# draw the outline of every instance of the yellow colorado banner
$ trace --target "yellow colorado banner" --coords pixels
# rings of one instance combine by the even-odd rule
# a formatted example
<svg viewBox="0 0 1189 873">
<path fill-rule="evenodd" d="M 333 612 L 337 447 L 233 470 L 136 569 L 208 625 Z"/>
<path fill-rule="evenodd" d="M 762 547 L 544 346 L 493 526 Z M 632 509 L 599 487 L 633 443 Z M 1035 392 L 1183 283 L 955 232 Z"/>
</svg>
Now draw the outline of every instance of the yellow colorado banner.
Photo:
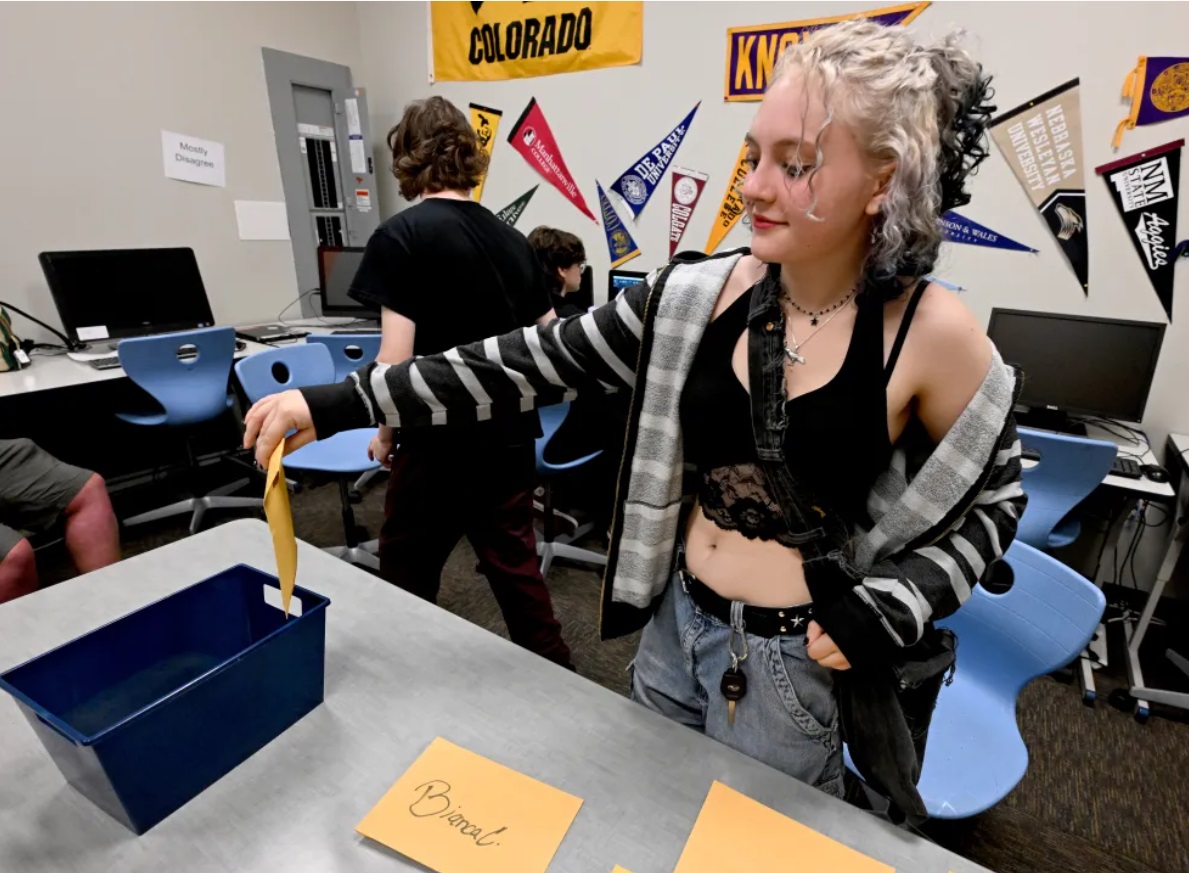
<svg viewBox="0 0 1189 873">
<path fill-rule="evenodd" d="M 432 68 L 430 81 L 489 81 L 549 75 L 640 63 L 642 54 L 643 2 L 431 2 Z"/>
</svg>

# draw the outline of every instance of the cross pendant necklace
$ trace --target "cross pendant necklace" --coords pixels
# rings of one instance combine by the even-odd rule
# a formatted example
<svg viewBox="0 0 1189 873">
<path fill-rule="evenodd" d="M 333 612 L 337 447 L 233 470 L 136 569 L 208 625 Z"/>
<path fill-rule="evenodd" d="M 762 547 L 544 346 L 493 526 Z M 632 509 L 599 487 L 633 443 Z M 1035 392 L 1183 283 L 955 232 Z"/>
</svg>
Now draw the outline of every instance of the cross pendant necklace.
<svg viewBox="0 0 1189 873">
<path fill-rule="evenodd" d="M 856 288 L 832 308 L 831 312 L 819 326 L 817 315 L 811 315 L 810 323 L 817 328 L 802 341 L 798 341 L 790 319 L 788 323 L 788 332 L 791 342 L 786 342 L 783 348 L 790 365 L 800 364 L 804 365 L 806 361 L 805 357 L 800 354 L 800 348 L 807 343 L 829 324 L 836 315 L 843 310 L 844 306 L 853 299 L 858 289 Z M 782 295 L 798 310 L 803 312 L 805 311 L 786 295 Z"/>
</svg>

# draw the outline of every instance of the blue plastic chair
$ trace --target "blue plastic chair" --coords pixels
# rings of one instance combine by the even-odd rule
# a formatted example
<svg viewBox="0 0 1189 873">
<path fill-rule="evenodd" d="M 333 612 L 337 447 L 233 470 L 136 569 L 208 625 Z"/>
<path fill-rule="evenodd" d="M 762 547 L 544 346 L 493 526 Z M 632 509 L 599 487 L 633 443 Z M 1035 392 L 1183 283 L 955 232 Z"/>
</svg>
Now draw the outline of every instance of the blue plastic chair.
<svg viewBox="0 0 1189 873">
<path fill-rule="evenodd" d="M 1022 471 L 1023 488 L 1028 496 L 1028 503 L 1020 521 L 1016 539 L 1042 550 L 1058 548 L 1071 544 L 1079 537 L 1081 526 L 1073 511 L 1108 475 L 1117 453 L 1117 448 L 1114 443 L 1086 438 L 1020 428 L 1019 433 L 1022 445 L 1039 453 L 1040 460 Z"/>
<path fill-rule="evenodd" d="M 335 480 L 339 487 L 346 544 L 325 550 L 344 560 L 378 570 L 379 562 L 376 556 L 377 541 L 362 542 L 352 508 L 350 482 L 363 473 L 380 467 L 379 463 L 368 458 L 368 446 L 376 431 L 371 428 L 361 428 L 342 432 L 306 445 L 285 456 L 284 463 L 286 471 L 326 476 Z M 236 363 L 235 370 L 250 403 L 280 391 L 334 382 L 334 363 L 326 345 L 308 343 L 276 348 L 247 357 Z"/>
<path fill-rule="evenodd" d="M 1002 800 L 1023 778 L 1030 760 L 1016 721 L 1017 696 L 1028 683 L 1077 659 L 1097 627 L 1106 604 L 1103 594 L 1094 584 L 1052 557 L 1019 541 L 1013 543 L 1005 557 L 1015 576 L 1010 590 L 994 595 L 978 584 L 967 602 L 954 614 L 936 624 L 950 629 L 957 635 L 957 659 L 952 684 L 942 686 L 932 720 L 918 789 L 931 818 L 962 819 L 979 814 Z"/>
<path fill-rule="evenodd" d="M 570 410 L 569 401 L 539 409 L 543 435 L 535 442 L 536 473 L 544 488 L 543 513 L 543 538 L 537 548 L 541 561 L 541 571 L 543 578 L 548 572 L 555 557 L 559 557 L 604 566 L 608 563 L 606 555 L 592 550 L 577 547 L 570 544 L 590 531 L 590 524 L 580 524 L 574 519 L 566 517 L 575 529 L 572 534 L 559 536 L 556 531 L 557 513 L 553 504 L 552 478 L 582 466 L 602 454 L 602 449 L 576 459 L 559 463 L 547 461 L 544 457 L 550 442 L 560 429 Z"/>
<path fill-rule="evenodd" d="M 235 351 L 235 335 L 232 327 L 216 327 L 205 329 L 125 339 L 118 342 L 117 351 L 121 365 L 128 377 L 151 396 L 162 408 L 158 411 L 116 411 L 117 417 L 130 424 L 148 427 L 187 427 L 211 421 L 226 413 L 234 400 L 228 393 L 228 384 Z M 192 496 L 172 504 L 125 519 L 122 524 L 130 526 L 187 513 L 191 514 L 190 533 L 196 533 L 207 509 L 261 509 L 262 499 L 229 496 L 250 482 L 245 478 L 220 487 L 202 496 Z M 197 466 L 187 439 L 188 465 L 193 479 Z M 182 352 L 195 351 L 194 356 L 180 357 Z"/>
<path fill-rule="evenodd" d="M 312 334 L 306 337 L 306 343 L 317 343 L 326 346 L 330 352 L 335 365 L 334 381 L 341 381 L 367 363 L 376 359 L 379 353 L 382 337 L 378 334 Z M 382 467 L 363 473 L 353 485 L 353 496 L 360 494 L 372 479 L 384 472 Z"/>
<path fill-rule="evenodd" d="M 351 373 L 377 358 L 381 344 L 381 336 L 377 334 L 311 334 L 306 337 L 306 344 L 314 343 L 324 345 L 330 351 L 335 367 L 334 381 L 342 381 Z"/>
</svg>

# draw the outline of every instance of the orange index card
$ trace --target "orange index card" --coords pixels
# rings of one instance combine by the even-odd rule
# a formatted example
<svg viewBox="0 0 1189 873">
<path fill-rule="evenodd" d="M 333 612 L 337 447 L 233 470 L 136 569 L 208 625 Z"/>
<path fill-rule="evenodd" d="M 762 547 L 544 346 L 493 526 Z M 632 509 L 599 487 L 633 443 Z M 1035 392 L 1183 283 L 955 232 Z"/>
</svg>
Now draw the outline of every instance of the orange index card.
<svg viewBox="0 0 1189 873">
<path fill-rule="evenodd" d="M 356 827 L 358 832 L 440 873 L 544 873 L 577 814 L 582 800 L 440 738 L 436 738 Z"/>
<path fill-rule="evenodd" d="M 787 868 L 790 857 L 796 857 L 798 869 L 829 871 L 833 873 L 895 873 L 892 868 L 817 832 L 715 780 L 712 785 L 692 830 L 674 873 L 734 873 L 738 871 L 774 870 Z"/>
</svg>

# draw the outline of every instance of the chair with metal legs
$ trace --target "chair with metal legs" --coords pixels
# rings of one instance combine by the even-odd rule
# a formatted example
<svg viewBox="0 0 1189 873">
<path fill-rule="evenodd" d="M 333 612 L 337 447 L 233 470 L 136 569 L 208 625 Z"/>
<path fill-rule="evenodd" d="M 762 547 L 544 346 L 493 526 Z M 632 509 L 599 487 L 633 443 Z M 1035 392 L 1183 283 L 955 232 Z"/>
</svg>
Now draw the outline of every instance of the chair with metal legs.
<svg viewBox="0 0 1189 873">
<path fill-rule="evenodd" d="M 548 445 L 560 429 L 570 409 L 568 401 L 538 410 L 544 435 L 536 441 L 536 472 L 544 490 L 543 505 L 543 538 L 536 547 L 541 560 L 540 570 L 543 577 L 547 574 L 554 559 L 558 557 L 603 566 L 607 565 L 607 555 L 571 544 L 591 530 L 590 524 L 579 524 L 574 519 L 574 532 L 567 535 L 557 534 L 556 525 L 558 513 L 553 503 L 552 479 L 556 476 L 575 469 L 593 460 L 602 454 L 600 450 L 570 461 L 559 463 L 547 461 L 545 455 Z"/>
<path fill-rule="evenodd" d="M 226 414 L 233 401 L 227 390 L 235 349 L 234 329 L 217 327 L 190 331 L 126 339 L 119 342 L 117 349 L 121 365 L 128 377 L 160 405 L 161 411 L 141 412 L 117 411 L 117 418 L 136 426 L 183 428 L 206 423 Z M 261 498 L 229 496 L 250 483 L 243 478 L 212 490 L 201 496 L 196 494 L 166 506 L 123 519 L 124 526 L 136 525 L 187 513 L 191 514 L 190 534 L 197 532 L 208 509 L 262 509 Z M 186 440 L 187 466 L 193 492 L 196 487 L 198 463 L 188 436 Z"/>
<path fill-rule="evenodd" d="M 368 446 L 375 431 L 371 427 L 344 431 L 326 439 L 308 444 L 285 456 L 284 465 L 287 473 L 304 473 L 315 478 L 331 478 L 338 486 L 346 545 L 323 549 L 337 558 L 375 570 L 379 569 L 377 540 L 362 541 L 364 535 L 356 522 L 352 506 L 351 482 L 361 474 L 380 466 L 368 458 Z M 334 382 L 334 368 L 329 351 L 320 344 L 303 344 L 276 348 L 250 356 L 236 363 L 235 370 L 245 393 L 251 402 L 279 391 Z"/>
</svg>

